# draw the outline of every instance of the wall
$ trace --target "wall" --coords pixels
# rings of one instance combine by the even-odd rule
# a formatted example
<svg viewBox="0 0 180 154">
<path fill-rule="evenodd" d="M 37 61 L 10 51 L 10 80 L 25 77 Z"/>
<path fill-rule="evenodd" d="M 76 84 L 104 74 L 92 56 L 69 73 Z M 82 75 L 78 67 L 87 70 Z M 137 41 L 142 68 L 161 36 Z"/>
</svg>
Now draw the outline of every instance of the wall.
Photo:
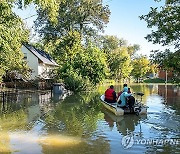
<svg viewBox="0 0 180 154">
<path fill-rule="evenodd" d="M 55 67 L 53 66 L 42 63 L 40 63 L 38 67 L 38 75 L 42 78 L 46 79 L 50 79 L 49 72 L 51 72 L 51 70 Z"/>
<path fill-rule="evenodd" d="M 160 69 L 158 73 L 158 77 L 161 79 L 164 79 L 165 81 L 166 77 L 166 72 Z M 170 80 L 171 80 L 173 76 L 173 72 L 172 71 L 168 71 L 167 74 L 167 79 Z"/>
<path fill-rule="evenodd" d="M 25 54 L 27 54 L 27 59 L 26 60 L 28 65 L 32 70 L 31 80 L 32 79 L 34 79 L 37 75 L 38 77 L 38 58 L 24 46 L 22 46 L 21 51 Z"/>
</svg>

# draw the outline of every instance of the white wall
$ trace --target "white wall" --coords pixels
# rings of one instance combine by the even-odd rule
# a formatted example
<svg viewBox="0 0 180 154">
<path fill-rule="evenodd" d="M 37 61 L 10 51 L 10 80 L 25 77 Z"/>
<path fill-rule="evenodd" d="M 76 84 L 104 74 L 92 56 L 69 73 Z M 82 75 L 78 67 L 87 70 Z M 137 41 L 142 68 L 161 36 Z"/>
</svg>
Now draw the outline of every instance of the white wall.
<svg viewBox="0 0 180 154">
<path fill-rule="evenodd" d="M 52 65 L 48 65 L 44 63 L 39 63 L 38 58 L 30 51 L 24 46 L 22 46 L 21 51 L 24 52 L 22 53 L 27 55 L 27 60 L 26 58 L 27 63 L 30 68 L 31 70 L 32 68 L 32 74 L 30 78 L 31 79 L 35 79 L 36 77 L 40 77 L 46 79 L 50 79 L 49 75 L 48 77 L 49 71 L 50 71 L 56 67 Z"/>
<path fill-rule="evenodd" d="M 44 64 L 39 64 L 38 69 L 38 75 L 43 78 L 46 79 L 50 79 L 49 75 L 50 71 L 54 68 L 53 66 L 49 65 L 42 63 Z"/>
<path fill-rule="evenodd" d="M 21 49 L 24 54 L 27 54 L 27 60 L 26 60 L 28 65 L 32 70 L 31 80 L 32 79 L 34 79 L 37 75 L 38 77 L 38 58 L 24 46 L 23 45 Z"/>
</svg>

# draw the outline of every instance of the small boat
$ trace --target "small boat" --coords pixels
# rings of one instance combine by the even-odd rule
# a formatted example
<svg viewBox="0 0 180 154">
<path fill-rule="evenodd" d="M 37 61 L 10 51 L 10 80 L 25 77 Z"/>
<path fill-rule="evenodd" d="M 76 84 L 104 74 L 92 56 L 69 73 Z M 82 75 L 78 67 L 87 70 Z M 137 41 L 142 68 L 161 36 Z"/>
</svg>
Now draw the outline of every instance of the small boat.
<svg viewBox="0 0 180 154">
<path fill-rule="evenodd" d="M 105 108 L 103 108 L 102 111 L 104 114 L 104 115 L 108 115 L 106 116 L 110 117 L 110 119 L 114 122 L 119 122 L 123 120 L 124 118 L 124 116 L 117 116 L 113 113 Z"/>
<path fill-rule="evenodd" d="M 102 95 L 101 94 L 100 99 L 105 108 L 112 112 L 113 113 L 117 116 L 123 115 L 126 114 L 137 114 L 135 115 L 143 114 L 147 114 L 147 109 L 148 107 L 141 103 L 137 101 L 135 102 L 134 106 L 133 110 L 134 108 L 133 112 L 130 112 L 130 109 L 128 107 L 122 108 L 117 105 L 117 103 L 109 103 L 104 100 L 106 98 L 104 97 L 106 96 Z M 140 93 L 136 93 L 141 96 L 144 94 Z"/>
</svg>

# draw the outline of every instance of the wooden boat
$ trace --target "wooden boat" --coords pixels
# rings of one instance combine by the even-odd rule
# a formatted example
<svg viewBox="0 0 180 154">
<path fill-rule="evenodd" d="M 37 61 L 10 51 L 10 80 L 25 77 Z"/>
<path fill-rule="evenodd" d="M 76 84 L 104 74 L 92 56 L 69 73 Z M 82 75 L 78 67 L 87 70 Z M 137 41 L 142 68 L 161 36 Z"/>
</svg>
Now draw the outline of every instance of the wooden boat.
<svg viewBox="0 0 180 154">
<path fill-rule="evenodd" d="M 147 113 L 147 109 L 148 107 L 137 101 L 135 102 L 134 107 L 134 111 L 132 112 L 129 111 L 131 110 L 127 107 L 124 108 L 118 107 L 117 103 L 109 103 L 104 100 L 105 98 L 105 97 L 103 94 L 100 98 L 101 101 L 105 108 L 112 112 L 113 113 L 118 116 L 126 114 L 134 114 L 138 115 L 141 114 L 145 114 Z M 139 93 L 139 95 L 143 96 L 142 95 L 142 94 Z"/>
</svg>

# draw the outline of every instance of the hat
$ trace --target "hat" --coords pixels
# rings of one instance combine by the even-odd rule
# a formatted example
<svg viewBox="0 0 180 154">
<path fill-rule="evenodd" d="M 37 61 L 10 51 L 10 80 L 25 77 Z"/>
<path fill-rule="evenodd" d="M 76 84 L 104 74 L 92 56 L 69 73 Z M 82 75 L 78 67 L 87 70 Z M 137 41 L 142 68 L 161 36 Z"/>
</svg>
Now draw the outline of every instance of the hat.
<svg viewBox="0 0 180 154">
<path fill-rule="evenodd" d="M 124 92 L 128 92 L 128 87 L 124 87 L 123 90 Z"/>
</svg>

